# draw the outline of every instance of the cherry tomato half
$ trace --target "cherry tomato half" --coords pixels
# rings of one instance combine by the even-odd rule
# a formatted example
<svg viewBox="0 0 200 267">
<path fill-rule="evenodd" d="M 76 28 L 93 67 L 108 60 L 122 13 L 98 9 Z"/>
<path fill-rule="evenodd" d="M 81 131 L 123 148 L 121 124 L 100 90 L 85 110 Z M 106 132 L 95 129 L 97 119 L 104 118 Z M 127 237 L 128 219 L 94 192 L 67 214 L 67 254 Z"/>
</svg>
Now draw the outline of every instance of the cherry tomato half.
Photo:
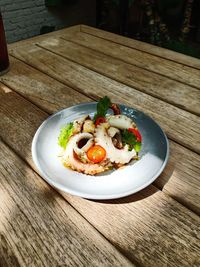
<svg viewBox="0 0 200 267">
<path fill-rule="evenodd" d="M 139 131 L 140 130 L 138 130 L 135 128 L 129 128 L 128 131 L 133 133 L 136 137 L 138 142 L 141 142 L 142 141 L 142 137 Z"/>
<path fill-rule="evenodd" d="M 87 155 L 88 159 L 94 163 L 98 163 L 102 161 L 106 156 L 106 152 L 104 148 L 99 145 L 95 145 L 93 146 L 87 151 Z"/>
<path fill-rule="evenodd" d="M 104 117 L 98 117 L 95 122 L 95 124 L 96 126 L 107 121 L 106 120 Z"/>
</svg>

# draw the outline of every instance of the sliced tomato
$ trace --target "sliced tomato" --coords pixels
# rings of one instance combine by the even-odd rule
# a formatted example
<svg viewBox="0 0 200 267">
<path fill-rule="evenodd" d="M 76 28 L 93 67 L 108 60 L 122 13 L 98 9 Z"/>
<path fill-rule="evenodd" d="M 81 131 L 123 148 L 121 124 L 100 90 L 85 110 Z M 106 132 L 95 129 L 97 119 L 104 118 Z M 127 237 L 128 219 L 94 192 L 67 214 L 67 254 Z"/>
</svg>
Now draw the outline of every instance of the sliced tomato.
<svg viewBox="0 0 200 267">
<path fill-rule="evenodd" d="M 98 117 L 95 122 L 95 124 L 96 126 L 107 121 L 106 120 L 104 117 Z"/>
<path fill-rule="evenodd" d="M 133 133 L 136 137 L 138 142 L 141 142 L 142 141 L 142 137 L 138 129 L 134 128 L 129 128 L 128 131 Z"/>
<path fill-rule="evenodd" d="M 106 152 L 104 148 L 99 145 L 95 145 L 93 146 L 87 151 L 87 155 L 88 159 L 94 163 L 98 163 L 102 161 L 106 156 Z"/>
</svg>

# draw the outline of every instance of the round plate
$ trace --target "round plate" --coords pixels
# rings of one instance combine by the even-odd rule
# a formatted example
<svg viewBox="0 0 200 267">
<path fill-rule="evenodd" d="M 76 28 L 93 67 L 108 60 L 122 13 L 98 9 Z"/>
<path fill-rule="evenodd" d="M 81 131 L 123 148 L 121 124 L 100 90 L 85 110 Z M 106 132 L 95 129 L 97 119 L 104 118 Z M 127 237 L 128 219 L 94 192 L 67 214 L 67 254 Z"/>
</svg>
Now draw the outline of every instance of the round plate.
<svg viewBox="0 0 200 267">
<path fill-rule="evenodd" d="M 32 154 L 34 162 L 43 178 L 51 185 L 59 190 L 86 198 L 93 199 L 110 199 L 123 197 L 134 193 L 144 188 L 153 182 L 160 174 L 163 170 L 167 162 L 169 154 L 169 147 L 166 135 L 157 123 L 147 115 L 135 109 L 120 105 L 121 112 L 131 118 L 135 121 L 142 136 L 142 148 L 139 154 L 140 160 L 132 162 L 126 166 L 120 169 L 107 172 L 94 176 L 86 175 L 69 169 L 63 166 L 58 156 L 61 149 L 58 145 L 58 138 L 61 127 L 79 118 L 85 114 L 90 114 L 92 117 L 96 111 L 97 102 L 91 102 L 78 105 L 62 110 L 54 114 L 44 121 L 37 131 L 33 139 L 32 146 Z"/>
</svg>

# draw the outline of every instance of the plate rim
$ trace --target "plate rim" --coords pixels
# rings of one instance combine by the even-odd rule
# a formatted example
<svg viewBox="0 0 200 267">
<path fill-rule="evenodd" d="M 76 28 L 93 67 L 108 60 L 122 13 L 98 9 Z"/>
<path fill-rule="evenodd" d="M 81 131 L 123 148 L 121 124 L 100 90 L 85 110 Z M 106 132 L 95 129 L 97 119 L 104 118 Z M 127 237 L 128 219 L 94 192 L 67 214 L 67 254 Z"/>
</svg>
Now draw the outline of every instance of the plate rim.
<svg viewBox="0 0 200 267">
<path fill-rule="evenodd" d="M 38 137 L 41 131 L 45 124 L 47 124 L 49 120 L 53 117 L 66 110 L 68 110 L 72 108 L 77 107 L 88 105 L 93 105 L 98 103 L 96 102 L 85 102 L 65 108 L 64 108 L 54 113 L 46 118 L 37 129 L 35 133 L 33 138 L 31 147 L 32 157 L 34 163 L 37 169 L 38 174 L 49 184 L 57 190 L 61 190 L 62 192 L 81 197 L 88 199 L 101 200 L 115 199 L 129 196 L 140 191 L 145 188 L 151 184 L 157 179 L 164 169 L 168 161 L 169 157 L 170 148 L 169 147 L 169 141 L 166 134 L 165 133 L 158 123 L 148 115 L 142 111 L 122 104 L 117 104 L 122 107 L 126 108 L 131 109 L 137 112 L 142 113 L 151 120 L 158 126 L 162 133 L 165 139 L 166 145 L 166 156 L 161 168 L 159 170 L 150 180 L 141 186 L 136 188 L 137 189 L 127 191 L 125 192 L 105 195 L 99 194 L 100 195 L 94 194 L 82 193 L 65 187 L 56 182 L 52 181 L 51 177 L 44 172 L 41 167 L 38 159 L 36 155 L 36 145 Z"/>
</svg>

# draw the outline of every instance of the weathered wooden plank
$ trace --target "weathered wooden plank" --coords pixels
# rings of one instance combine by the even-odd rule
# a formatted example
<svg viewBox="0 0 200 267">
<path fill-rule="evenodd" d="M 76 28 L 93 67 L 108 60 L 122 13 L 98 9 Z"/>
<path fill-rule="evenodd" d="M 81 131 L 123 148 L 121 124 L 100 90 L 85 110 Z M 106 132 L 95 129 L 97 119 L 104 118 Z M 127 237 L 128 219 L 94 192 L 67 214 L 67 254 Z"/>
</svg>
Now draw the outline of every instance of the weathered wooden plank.
<svg viewBox="0 0 200 267">
<path fill-rule="evenodd" d="M 200 164 L 200 156 L 193 152 L 177 144 L 170 140 L 170 156 L 169 161 L 162 175 L 156 180 L 154 184 L 165 192 L 197 213 L 200 214 L 200 194 L 199 190 L 200 186 L 200 172 L 199 168 Z M 11 146 L 15 143 L 15 148 L 18 154 L 25 154 L 24 148 L 27 154 L 30 152 L 27 148 L 31 147 L 31 141 L 35 131 L 39 125 L 47 117 L 46 113 L 38 112 L 31 106 L 30 108 L 28 102 L 13 93 L 8 95 L 4 92 L 9 92 L 9 88 L 0 84 L 2 104 L 0 106 L 0 113 L 2 120 L 0 123 L 0 127 L 5 130 L 1 131 L 1 135 L 6 142 Z M 68 102 L 68 95 L 67 92 L 63 94 L 63 99 L 67 101 L 57 102 L 54 104 L 59 107 L 59 109 L 65 108 L 64 102 Z M 21 85 L 16 81 L 12 80 L 12 84 L 16 83 L 16 91 L 21 91 Z M 19 129 L 21 130 L 20 139 L 16 138 L 16 133 L 19 133 Z M 85 98 L 80 95 L 79 102 L 84 102 Z M 26 69 L 23 63 L 20 64 L 20 69 Z M 27 144 L 27 146 L 22 148 L 21 146 L 21 142 Z M 37 98 L 33 99 L 38 107 Z M 19 117 L 18 110 L 22 110 L 21 114 Z M 45 105 L 44 110 L 49 109 Z M 48 98 L 47 103 L 43 103 L 48 106 Z M 31 159 L 31 155 L 26 156 Z M 31 122 L 32 127 L 28 126 Z M 28 127 L 29 131 L 25 132 Z M 34 96 L 34 88 L 32 93 Z M 12 101 L 16 101 L 15 105 Z M 32 113 L 35 116 L 32 118 Z M 28 119 L 25 118 L 27 114 Z M 29 84 L 28 80 L 26 84 Z M 26 92 L 22 92 L 26 95 Z M 53 110 L 54 113 L 57 110 Z M 29 122 L 30 117 L 31 121 Z"/>
<path fill-rule="evenodd" d="M 81 102 L 87 102 L 91 99 L 87 97 L 74 90 L 68 86 L 65 85 L 48 76 L 16 59 L 11 57 L 10 56 L 11 70 L 7 74 L 0 77 L 0 80 L 11 88 L 19 93 L 44 110 L 51 113 L 56 111 L 62 107 L 68 107 L 72 105 L 77 104 Z"/>
<path fill-rule="evenodd" d="M 117 205 L 107 204 L 109 205 L 88 201 L 67 195 L 65 195 L 66 199 L 84 215 L 87 219 L 128 257 L 142 263 L 146 266 L 155 266 L 155 258 L 157 266 L 166 266 L 167 262 L 171 262 L 173 266 L 188 266 L 188 263 L 194 266 L 198 266 L 198 259 L 197 255 L 198 248 L 197 229 L 199 222 L 199 218 L 194 214 L 160 192 L 152 186 L 135 195 L 121 200 L 111 201 Z M 1 137 L 34 168 L 30 153 L 30 148 L 33 135 L 36 129 L 36 121 L 40 122 L 47 116 L 36 107 L 24 99 L 12 92 L 6 94 L 2 91 L 1 96 L 3 101 L 1 101 L 1 116 L 5 122 L 0 124 L 1 133 Z M 26 113 L 20 111 L 22 108 L 26 110 Z M 12 128 L 12 120 L 16 121 Z M 33 114 L 30 118 L 28 114 Z"/>
<path fill-rule="evenodd" d="M 72 205 L 110 241 L 133 262 L 138 262 L 145 266 L 155 266 L 155 258 L 156 260 L 156 266 L 167 266 L 170 261 L 171 266 L 198 266 L 199 262 L 198 252 L 199 248 L 198 235 L 199 217 L 170 198 L 163 193 L 158 191 L 155 187 L 151 186 L 141 192 L 127 198 L 104 203 L 90 201 L 67 195 L 64 196 Z M 34 168 L 30 153 L 30 147 L 33 135 L 38 125 L 47 115 L 29 102 L 15 93 L 7 91 L 7 92 L 1 90 L 0 115 L 2 119 L 0 123 L 0 133 L 3 140 L 7 143 L 25 160 Z M 52 212 L 56 212 L 54 208 Z"/>
<path fill-rule="evenodd" d="M 95 202 L 68 195 L 64 195 L 67 200 L 114 245 L 119 247 L 122 252 L 130 259 L 136 259 L 143 266 L 155 266 L 159 267 L 168 266 L 200 266 L 199 254 L 200 246 L 200 239 L 199 230 L 200 220 L 198 216 L 190 212 L 182 206 L 159 191 L 153 193 L 152 188 L 148 188 L 126 199 L 103 202 Z"/>
<path fill-rule="evenodd" d="M 199 117 L 167 103 L 122 84 L 99 74 L 80 65 L 70 61 L 34 45 L 31 46 L 23 47 L 23 49 L 17 48 L 12 51 L 12 55 L 32 66 L 51 76 L 67 85 L 76 89 L 90 97 L 97 99 L 99 97 L 106 95 L 110 96 L 114 102 L 123 103 L 141 110 L 153 117 L 161 126 L 166 132 L 170 138 L 199 153 L 200 151 L 200 143 L 199 136 L 200 128 Z"/>
<path fill-rule="evenodd" d="M 54 190 L 50 187 L 34 172 L 5 145 L 0 140 L 0 210 L 1 214 L 0 221 L 0 237 L 1 241 L 0 256 L 0 262 L 1 266 L 99 266 L 135 266 L 124 257 L 104 238 L 76 211 Z"/>
<path fill-rule="evenodd" d="M 144 69 L 160 74 L 175 80 L 200 88 L 200 70 L 192 68 L 176 62 L 169 60 L 131 48 L 94 36 L 80 32 L 76 34 L 70 34 L 63 35 L 64 38 L 73 40 L 85 46 L 101 52 L 105 54 L 121 60 Z"/>
<path fill-rule="evenodd" d="M 11 58 L 12 69 L 9 73 L 2 77 L 2 81 L 25 97 L 32 100 L 31 101 L 44 110 L 51 113 L 71 105 L 77 104 L 77 101 L 81 102 L 90 101 L 90 99 L 68 87 L 60 83 L 48 76 L 44 74 L 16 59 Z M 199 190 L 200 184 L 200 171 L 198 166 L 200 166 L 200 157 L 195 153 L 171 141 L 170 142 L 170 158 L 168 164 L 160 178 L 155 181 L 155 185 L 171 196 L 192 209 L 192 210 L 200 214 L 200 194 Z"/>
<path fill-rule="evenodd" d="M 101 48 L 98 52 L 74 43 L 66 41 L 53 37 L 38 43 L 40 46 L 62 56 L 63 57 L 73 61 L 118 81 L 122 82 L 139 90 L 182 108 L 193 113 L 200 114 L 200 90 L 184 84 L 180 82 L 177 82 L 162 76 L 131 65 L 101 53 Z M 82 44 L 79 37 L 77 41 L 76 35 L 70 35 L 72 40 Z M 90 43 L 86 38 L 85 43 Z M 91 43 L 95 43 L 92 40 Z M 199 78 L 200 76 L 200 70 L 199 72 Z M 118 53 L 120 55 L 119 50 Z"/>
<path fill-rule="evenodd" d="M 81 25 L 81 32 L 82 32 L 99 37 L 103 39 L 112 41 L 119 44 L 145 52 L 151 54 L 158 56 L 162 58 L 168 59 L 172 61 L 177 62 L 181 64 L 195 68 L 200 69 L 200 60 L 196 58 L 179 53 L 160 47 L 143 42 L 133 39 L 122 36 L 109 32 L 104 31 L 100 29 L 95 28 L 85 25 Z"/>
<path fill-rule="evenodd" d="M 26 46 L 26 45 L 35 43 L 36 42 L 44 40 L 49 37 L 53 36 L 57 37 L 61 36 L 67 32 L 70 33 L 76 33 L 80 31 L 80 25 L 76 25 L 74 26 L 73 26 L 63 29 L 41 35 L 38 35 L 27 39 L 21 40 L 17 42 L 12 43 L 8 45 L 8 49 L 13 49 L 13 48 Z"/>
<path fill-rule="evenodd" d="M 154 184 L 164 192 L 181 203 L 185 205 L 195 212 L 200 215 L 200 156 L 197 154 L 185 148 L 174 142 L 170 141 L 170 155 L 168 163 L 166 167 L 163 172 L 155 182 Z"/>
<path fill-rule="evenodd" d="M 113 201 L 105 205 L 105 203 L 97 203 L 65 195 L 69 202 L 81 213 L 101 232 L 116 246 L 132 260 L 138 262 L 144 266 L 168 266 L 170 261 L 170 266 L 199 266 L 199 258 L 197 257 L 199 249 L 199 238 L 198 234 L 199 218 L 194 214 L 160 192 L 152 186 L 137 194 L 122 200 Z M 37 120 L 43 120 L 48 115 L 6 87 L 1 85 L 2 89 L 0 96 L 0 113 L 2 120 L 0 120 L 0 136 L 32 166 L 33 166 L 30 153 L 30 145 L 34 132 L 37 127 Z M 182 177 L 182 170 L 183 168 L 190 177 L 189 171 L 187 172 L 190 161 L 188 159 L 183 161 L 182 168 L 179 166 L 177 172 L 170 172 L 173 166 L 170 161 L 170 168 L 167 172 L 173 178 L 174 173 L 179 174 L 174 177 Z M 192 176 L 198 174 L 198 169 L 196 165 L 199 162 L 194 160 Z M 172 151 L 184 155 L 188 149 L 179 150 L 179 145 Z M 78 90 L 83 91 L 79 88 L 75 87 L 71 81 L 61 81 L 66 84 L 70 83 Z M 91 95 L 95 100 L 99 95 L 98 91 Z M 89 95 L 91 90 L 87 91 L 84 84 L 83 92 Z M 115 99 L 123 100 L 120 95 Z M 195 154 L 190 151 L 194 157 L 192 160 L 196 159 Z M 198 187 L 198 181 L 193 185 Z M 168 180 L 166 176 L 162 182 Z M 27 148 L 23 148 L 25 142 Z M 12 251 L 9 246 L 9 253 Z M 102 77 L 97 74 L 97 78 Z M 69 65 L 73 68 L 75 66 Z M 95 79 L 92 80 L 94 84 Z"/>
</svg>

